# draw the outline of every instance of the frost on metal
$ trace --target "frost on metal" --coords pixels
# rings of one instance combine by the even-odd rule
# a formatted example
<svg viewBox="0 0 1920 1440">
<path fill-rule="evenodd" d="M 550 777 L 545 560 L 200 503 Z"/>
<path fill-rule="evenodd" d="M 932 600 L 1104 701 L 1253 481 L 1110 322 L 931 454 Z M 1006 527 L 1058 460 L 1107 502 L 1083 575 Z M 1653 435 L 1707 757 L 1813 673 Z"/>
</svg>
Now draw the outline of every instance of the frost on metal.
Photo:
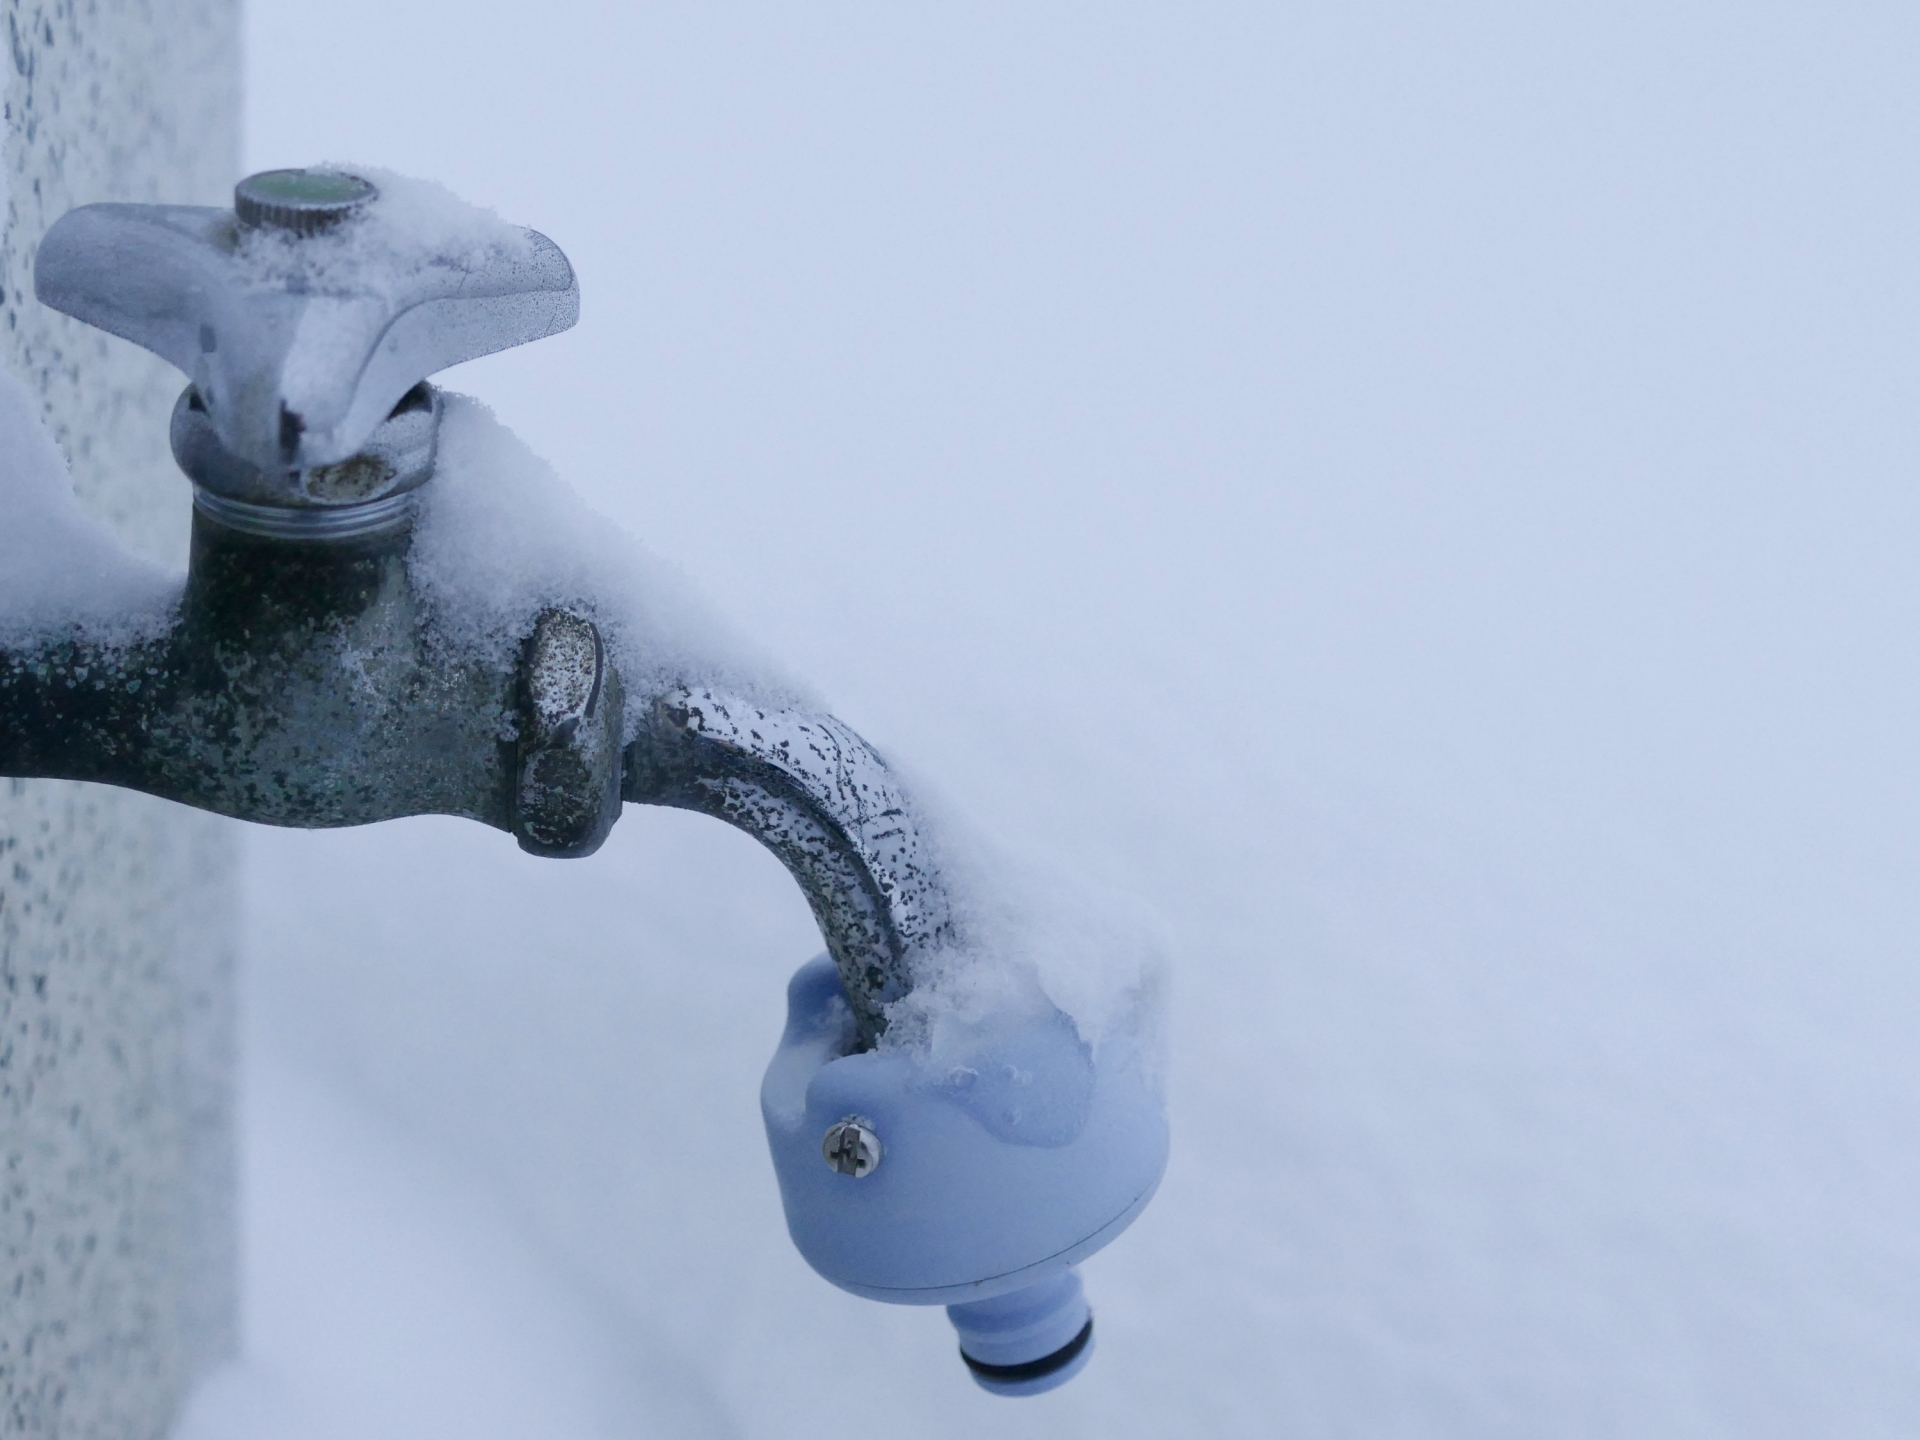
<svg viewBox="0 0 1920 1440">
<path fill-rule="evenodd" d="M 315 234 L 241 223 L 229 207 L 107 203 L 79 207 L 54 223 L 35 262 L 35 292 L 46 305 L 162 356 L 193 385 L 191 409 L 212 432 L 213 450 L 187 466 L 198 482 L 225 493 L 262 489 L 267 503 L 350 503 L 361 495 L 358 483 L 336 496 L 303 485 L 286 494 L 287 472 L 333 470 L 354 459 L 418 381 L 453 364 L 560 332 L 578 318 L 578 290 L 570 263 L 553 242 L 454 201 L 430 186 L 383 174 L 383 191 L 353 177 L 371 198 Z M 317 171 L 278 172 L 326 180 Z"/>
<path fill-rule="evenodd" d="M 435 479 L 424 488 L 407 563 L 411 582 L 434 612 L 438 629 L 450 643 L 477 657 L 504 657 L 524 643 L 545 609 L 577 607 L 598 626 L 630 696 L 655 696 L 697 682 L 772 707 L 818 707 L 820 701 L 721 619 L 686 576 L 591 509 L 575 490 L 476 399 L 444 392 Z M 641 721 L 637 711 L 628 716 L 627 738 L 631 739 Z"/>
<path fill-rule="evenodd" d="M 238 253 L 253 284 L 265 289 L 283 288 L 290 279 L 319 291 L 364 292 L 371 281 L 383 299 L 394 301 L 421 287 L 421 273 L 459 277 L 501 266 L 532 266 L 541 260 L 544 247 L 537 236 L 486 208 L 470 203 L 435 182 L 398 174 L 378 166 L 330 162 L 308 167 L 311 172 L 354 176 L 373 184 L 379 200 L 336 227 L 317 234 L 302 235 L 271 227 L 249 228 L 240 233 Z"/>
<path fill-rule="evenodd" d="M 700 689 L 664 695 L 656 704 L 654 764 L 634 767 L 629 794 L 704 811 L 752 834 L 777 854 L 810 901 L 862 1033 L 871 1040 L 885 1028 L 885 1009 L 911 991 L 915 960 L 952 939 L 947 889 L 926 856 L 918 817 L 902 787 L 872 748 L 848 726 L 826 714 L 763 707 Z"/>
</svg>

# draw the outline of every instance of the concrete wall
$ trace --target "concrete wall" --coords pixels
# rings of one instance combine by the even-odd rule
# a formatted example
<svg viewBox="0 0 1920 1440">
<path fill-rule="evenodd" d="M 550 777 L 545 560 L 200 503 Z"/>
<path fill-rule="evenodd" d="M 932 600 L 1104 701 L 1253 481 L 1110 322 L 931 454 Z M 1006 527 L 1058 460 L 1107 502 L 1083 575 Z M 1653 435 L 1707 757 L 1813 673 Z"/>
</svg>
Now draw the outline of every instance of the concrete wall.
<svg viewBox="0 0 1920 1440">
<path fill-rule="evenodd" d="M 165 1434 L 197 1373 L 232 1346 L 234 1322 L 231 1090 L 235 838 L 227 824 L 147 797 L 71 783 L 0 780 L 0 1436 L 149 1437 Z M 182 380 L 157 359 L 45 310 L 32 298 L 31 257 L 45 227 L 71 206 L 104 199 L 223 203 L 238 166 L 239 10 L 236 0 L 5 0 L 5 228 L 0 247 L 5 322 L 0 358 L 42 394 L 86 508 L 110 522 L 129 546 L 184 565 L 190 493 L 166 451 L 166 417 Z"/>
</svg>

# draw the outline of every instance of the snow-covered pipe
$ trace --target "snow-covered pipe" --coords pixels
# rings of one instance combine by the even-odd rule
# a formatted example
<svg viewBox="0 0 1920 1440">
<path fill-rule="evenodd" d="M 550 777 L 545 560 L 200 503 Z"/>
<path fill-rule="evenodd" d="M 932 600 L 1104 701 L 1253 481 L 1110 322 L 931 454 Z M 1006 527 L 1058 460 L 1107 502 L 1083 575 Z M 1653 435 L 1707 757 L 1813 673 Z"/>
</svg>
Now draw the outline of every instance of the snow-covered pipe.
<svg viewBox="0 0 1920 1440">
<path fill-rule="evenodd" d="M 950 864 L 921 809 L 875 749 L 799 690 L 688 642 L 671 586 L 638 591 L 628 556 L 587 563 L 594 527 L 575 528 L 541 551 L 531 511 L 472 503 L 489 480 L 512 492 L 532 471 L 476 408 L 425 383 L 439 368 L 567 328 L 579 313 L 574 271 L 554 242 L 395 175 L 273 171 L 241 182 L 232 208 L 96 204 L 71 212 L 48 233 L 35 275 L 42 300 L 166 357 L 191 380 L 172 417 L 173 453 L 196 487 L 191 565 L 178 587 L 135 572 L 95 547 L 55 568 L 87 583 L 0 598 L 0 773 L 104 781 L 256 822 L 314 828 L 441 812 L 497 825 L 541 856 L 584 856 L 600 846 L 626 801 L 693 809 L 728 821 L 773 851 L 807 895 L 828 952 L 794 981 L 790 1024 L 762 1097 L 793 1239 L 826 1279 L 877 1300 L 949 1306 L 976 1379 L 1007 1394 L 1049 1388 L 1086 1363 L 1092 1325 L 1071 1266 L 1122 1230 L 1149 1200 L 1166 1160 L 1165 1119 L 1145 1032 L 1087 1033 L 1036 984 L 980 985 L 994 967 L 962 920 Z M 964 1005 L 927 1003 L 958 976 Z"/>
</svg>

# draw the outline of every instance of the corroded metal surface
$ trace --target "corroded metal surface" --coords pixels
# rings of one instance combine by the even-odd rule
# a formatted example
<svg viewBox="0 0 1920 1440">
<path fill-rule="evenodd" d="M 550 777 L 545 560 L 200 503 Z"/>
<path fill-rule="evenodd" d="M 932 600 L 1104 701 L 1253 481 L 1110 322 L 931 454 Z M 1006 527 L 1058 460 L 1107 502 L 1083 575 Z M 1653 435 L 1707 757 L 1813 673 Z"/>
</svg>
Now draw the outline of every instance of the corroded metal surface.
<svg viewBox="0 0 1920 1440">
<path fill-rule="evenodd" d="M 938 946 L 949 937 L 952 923 L 946 888 L 932 865 L 908 798 L 880 756 L 852 729 L 829 715 L 768 708 L 706 690 L 684 690 L 659 700 L 629 751 L 625 794 L 631 800 L 695 810 L 720 818 L 754 836 L 778 856 L 806 894 L 856 1015 L 863 1038 L 870 1043 L 885 1028 L 884 1007 L 911 989 L 911 955 Z"/>
<path fill-rule="evenodd" d="M 620 814 L 624 701 L 622 681 L 591 621 L 568 610 L 549 609 L 537 619 L 522 665 L 522 714 L 514 828 L 522 848 L 536 854 L 562 857 L 589 853 L 602 843 Z"/>
<path fill-rule="evenodd" d="M 912 988 L 912 955 L 942 944 L 951 928 L 947 894 L 929 859 L 910 804 L 883 759 L 851 729 L 831 716 L 759 706 L 702 689 L 639 697 L 639 735 L 622 751 L 626 703 L 621 679 L 590 620 L 591 601 L 532 617 L 523 651 L 508 660 L 464 653 L 443 638 L 441 618 L 413 590 L 405 563 L 411 532 L 405 522 L 367 535 L 309 541 L 241 532 L 197 514 L 191 567 L 177 622 L 162 636 L 122 645 L 64 636 L 23 652 L 0 650 L 0 773 L 102 781 L 265 824 L 328 829 L 429 812 L 467 817 L 510 831 L 534 854 L 578 857 L 599 848 L 625 800 L 697 810 L 739 827 L 775 852 L 805 893 L 869 1044 L 885 1029 L 884 1008 Z"/>
<path fill-rule="evenodd" d="M 328 829 L 429 812 L 468 817 L 514 832 L 528 850 L 554 856 L 588 855 L 604 841 L 620 806 L 622 687 L 592 624 L 575 613 L 551 610 L 539 617 L 520 663 L 472 657 L 449 645 L 408 579 L 406 525 L 360 537 L 304 542 L 237 532 L 203 514 L 196 517 L 192 566 L 175 625 L 157 638 L 119 644 L 66 635 L 25 651 L 0 650 L 0 773 L 111 783 L 257 823 Z"/>
<path fill-rule="evenodd" d="M 99 781 L 262 823 L 321 828 L 428 812 L 463 815 L 511 828 L 515 676 L 444 655 L 405 574 L 406 532 L 306 545 L 243 535 L 196 515 L 192 567 L 177 623 L 162 637 L 126 646 L 63 638 L 26 652 L 0 652 L 0 773 Z"/>
</svg>

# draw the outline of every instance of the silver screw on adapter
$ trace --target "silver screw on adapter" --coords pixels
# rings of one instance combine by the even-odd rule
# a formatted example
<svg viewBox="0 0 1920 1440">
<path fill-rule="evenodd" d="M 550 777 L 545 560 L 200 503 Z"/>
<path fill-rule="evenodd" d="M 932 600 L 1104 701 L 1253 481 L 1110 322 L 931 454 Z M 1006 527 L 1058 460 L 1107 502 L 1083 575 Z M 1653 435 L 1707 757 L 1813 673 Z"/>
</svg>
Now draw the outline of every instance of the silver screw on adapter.
<svg viewBox="0 0 1920 1440">
<path fill-rule="evenodd" d="M 882 1155 L 880 1138 L 869 1121 L 857 1116 L 850 1116 L 827 1129 L 822 1145 L 822 1154 L 830 1166 L 838 1173 L 858 1179 L 870 1174 L 879 1165 Z"/>
</svg>

